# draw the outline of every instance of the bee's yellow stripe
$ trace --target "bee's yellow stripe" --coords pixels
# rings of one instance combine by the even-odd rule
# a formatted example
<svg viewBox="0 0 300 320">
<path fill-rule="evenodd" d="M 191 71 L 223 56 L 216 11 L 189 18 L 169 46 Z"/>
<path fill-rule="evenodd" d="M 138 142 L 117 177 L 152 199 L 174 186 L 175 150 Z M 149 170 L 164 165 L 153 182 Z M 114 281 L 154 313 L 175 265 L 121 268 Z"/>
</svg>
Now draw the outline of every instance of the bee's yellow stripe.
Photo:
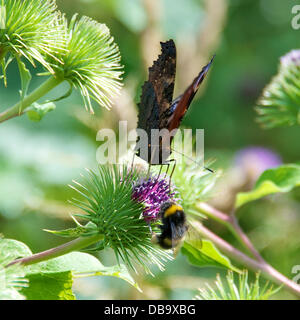
<svg viewBox="0 0 300 320">
<path fill-rule="evenodd" d="M 176 213 L 176 211 L 183 211 L 183 208 L 181 206 L 173 204 L 174 205 L 172 205 L 165 211 L 164 216 L 165 217 L 167 217 Z"/>
</svg>

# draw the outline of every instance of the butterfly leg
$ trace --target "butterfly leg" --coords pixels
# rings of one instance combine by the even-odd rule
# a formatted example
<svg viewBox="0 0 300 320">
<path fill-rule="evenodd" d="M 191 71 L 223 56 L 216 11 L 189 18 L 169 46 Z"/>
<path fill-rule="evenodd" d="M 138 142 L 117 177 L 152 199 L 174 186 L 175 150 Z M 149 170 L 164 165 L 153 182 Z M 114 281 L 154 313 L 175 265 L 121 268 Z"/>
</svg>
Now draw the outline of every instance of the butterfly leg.
<svg viewBox="0 0 300 320">
<path fill-rule="evenodd" d="M 123 175 L 124 173 L 124 172 L 125 167 L 127 172 L 126 173 L 125 181 L 128 180 L 132 179 L 133 175 L 134 160 L 136 155 L 135 151 L 133 154 L 133 156 L 131 162 L 130 168 L 129 168 L 125 165 L 123 165 Z"/>
<path fill-rule="evenodd" d="M 131 170 L 129 171 L 132 171 L 133 170 L 134 162 L 136 154 L 134 151 L 131 163 Z"/>
<path fill-rule="evenodd" d="M 173 180 L 171 180 L 175 170 L 176 166 L 176 159 L 170 159 L 169 162 L 174 162 L 174 163 L 169 179 L 169 191 L 171 194 L 171 181 Z"/>
<path fill-rule="evenodd" d="M 147 174 L 147 179 L 151 178 L 150 177 L 150 173 L 151 167 L 152 166 L 150 162 L 149 164 Z"/>
<path fill-rule="evenodd" d="M 159 171 L 159 173 L 158 174 L 155 182 L 158 183 L 159 181 L 160 176 L 162 171 L 162 166 L 161 164 Z"/>
<path fill-rule="evenodd" d="M 162 179 L 166 179 L 167 174 L 169 170 L 170 164 L 169 162 L 162 165 L 166 165 L 167 167 L 166 172 L 165 170 L 164 178 Z"/>
<path fill-rule="evenodd" d="M 162 169 L 162 164 L 159 169 L 158 175 L 156 180 L 157 182 L 160 177 Z"/>
</svg>

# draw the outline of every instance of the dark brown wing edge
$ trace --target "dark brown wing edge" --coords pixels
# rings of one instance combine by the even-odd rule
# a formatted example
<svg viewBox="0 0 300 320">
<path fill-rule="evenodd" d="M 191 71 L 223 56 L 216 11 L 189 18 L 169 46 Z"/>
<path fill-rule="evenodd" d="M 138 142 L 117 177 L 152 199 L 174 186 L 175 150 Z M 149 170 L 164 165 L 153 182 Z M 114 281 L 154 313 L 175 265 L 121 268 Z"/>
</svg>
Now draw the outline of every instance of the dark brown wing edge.
<svg viewBox="0 0 300 320">
<path fill-rule="evenodd" d="M 163 112 L 169 108 L 172 102 L 173 98 L 174 87 L 176 67 L 176 48 L 173 39 L 165 42 L 161 42 L 161 53 L 158 58 L 149 69 L 149 75 L 148 80 L 143 84 L 140 103 L 138 105 L 139 111 L 137 128 L 143 129 L 148 132 L 151 129 L 158 129 L 160 116 Z"/>
<path fill-rule="evenodd" d="M 200 85 L 204 79 L 215 57 L 215 55 L 214 55 L 209 63 L 205 66 L 202 69 L 198 76 L 196 77 L 192 83 L 180 97 L 176 99 L 174 103 L 176 103 L 175 109 L 173 114 L 168 125 L 168 130 L 171 131 L 178 128 L 182 119 L 184 115 L 188 109 L 194 97 L 197 92 Z"/>
</svg>

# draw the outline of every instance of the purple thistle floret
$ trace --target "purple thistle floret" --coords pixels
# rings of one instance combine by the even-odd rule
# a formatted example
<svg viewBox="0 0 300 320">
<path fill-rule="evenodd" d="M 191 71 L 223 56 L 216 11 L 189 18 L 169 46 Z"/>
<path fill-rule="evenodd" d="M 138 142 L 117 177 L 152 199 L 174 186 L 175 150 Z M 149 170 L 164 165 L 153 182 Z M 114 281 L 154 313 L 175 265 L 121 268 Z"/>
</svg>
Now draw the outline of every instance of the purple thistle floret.
<svg viewBox="0 0 300 320">
<path fill-rule="evenodd" d="M 299 49 L 295 49 L 293 50 L 292 50 L 285 55 L 280 58 L 281 65 L 285 67 L 287 67 L 291 65 L 300 66 L 300 51 Z"/>
<path fill-rule="evenodd" d="M 175 191 L 170 191 L 169 181 L 165 179 L 155 176 L 153 176 L 147 179 L 142 179 L 133 186 L 133 190 L 132 197 L 134 200 L 144 204 L 143 216 L 146 222 L 156 221 L 159 217 L 159 213 L 161 205 L 167 201 L 171 201 L 178 202 L 178 193 Z"/>
</svg>

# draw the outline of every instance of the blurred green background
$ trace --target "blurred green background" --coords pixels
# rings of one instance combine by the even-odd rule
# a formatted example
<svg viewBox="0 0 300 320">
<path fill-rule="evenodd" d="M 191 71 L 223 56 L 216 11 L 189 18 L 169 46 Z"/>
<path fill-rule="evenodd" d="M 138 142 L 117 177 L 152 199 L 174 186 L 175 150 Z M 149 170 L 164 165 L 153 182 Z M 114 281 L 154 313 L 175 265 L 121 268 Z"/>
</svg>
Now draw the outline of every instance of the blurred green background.
<svg viewBox="0 0 300 320">
<path fill-rule="evenodd" d="M 107 25 L 120 48 L 124 70 L 124 89 L 111 112 L 95 106 L 96 113 L 92 116 L 85 111 L 80 95 L 74 92 L 71 97 L 58 103 L 55 111 L 50 113 L 39 123 L 30 122 L 26 116 L 10 120 L 0 125 L 0 234 L 27 243 L 34 253 L 62 243 L 65 241 L 41 230 L 58 229 L 74 226 L 69 216 L 75 209 L 67 203 L 75 193 L 66 185 L 79 178 L 85 167 L 92 168 L 96 166 L 96 150 L 100 143 L 96 141 L 96 132 L 103 127 L 116 128 L 118 120 L 128 120 L 131 129 L 136 127 L 136 104 L 139 100 L 141 86 L 147 75 L 147 69 L 160 51 L 159 42 L 172 38 L 176 41 L 178 59 L 175 91 L 179 95 L 216 52 L 216 58 L 212 68 L 183 122 L 184 127 L 205 128 L 205 156 L 215 158 L 214 168 L 224 168 L 224 173 L 211 197 L 211 203 L 227 212 L 231 211 L 235 193 L 250 188 L 266 163 L 254 154 L 250 165 L 247 160 L 237 163 L 237 153 L 242 149 L 258 146 L 271 150 L 284 163 L 299 161 L 299 148 L 300 132 L 298 127 L 274 129 L 267 131 L 262 130 L 256 122 L 255 104 L 263 88 L 276 73 L 280 57 L 290 50 L 299 47 L 299 32 L 291 27 L 293 0 L 79 0 L 58 0 L 58 8 L 70 17 L 77 12 L 81 15 L 87 15 Z M 267 261 L 290 279 L 294 276 L 291 272 L 293 265 L 300 265 L 300 190 L 296 190 L 290 194 L 275 196 L 249 204 L 237 212 L 242 226 Z M 217 273 L 224 274 L 224 270 L 213 268 L 198 269 L 189 265 L 180 254 L 175 261 L 168 264 L 164 274 L 154 269 L 155 277 L 140 275 L 136 277 L 144 293 L 139 293 L 121 280 L 103 277 L 75 280 L 75 289 L 79 299 L 191 299 L 196 293 L 196 289 L 208 281 L 213 281 Z M 18 101 L 20 82 L 16 65 L 12 63 L 8 70 L 8 88 L 0 87 L 0 111 Z M 101 253 L 101 261 L 106 265 L 113 265 L 116 261 L 109 250 Z M 210 224 L 213 229 L 232 243 L 237 245 L 231 235 L 218 225 Z M 50 94 L 56 97 L 67 91 L 67 86 L 63 85 Z M 282 289 L 274 298 L 280 299 L 294 298 Z M 42 77 L 35 77 L 31 84 L 31 89 L 37 86 Z"/>
</svg>

